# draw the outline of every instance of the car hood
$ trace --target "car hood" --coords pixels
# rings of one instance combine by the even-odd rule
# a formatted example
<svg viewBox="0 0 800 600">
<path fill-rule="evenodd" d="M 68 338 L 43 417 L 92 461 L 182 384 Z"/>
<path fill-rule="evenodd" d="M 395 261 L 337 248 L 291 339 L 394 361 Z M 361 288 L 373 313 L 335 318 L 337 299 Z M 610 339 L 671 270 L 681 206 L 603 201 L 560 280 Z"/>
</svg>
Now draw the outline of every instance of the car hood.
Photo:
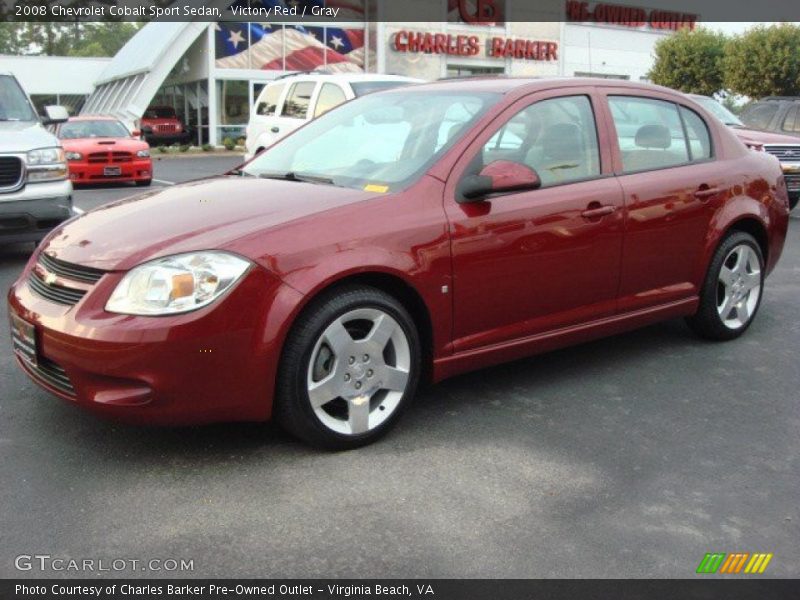
<svg viewBox="0 0 800 600">
<path fill-rule="evenodd" d="M 76 139 L 62 139 L 61 142 L 66 151 L 79 152 L 84 154 L 94 152 L 124 151 L 133 152 L 140 150 L 148 149 L 149 145 L 145 142 L 128 138 L 80 138 Z"/>
<path fill-rule="evenodd" d="M 44 129 L 38 121 L 0 121 L 0 153 L 24 153 L 30 150 L 47 147 L 59 146 L 60 144 L 53 134 Z"/>
<path fill-rule="evenodd" d="M 242 243 L 255 236 L 261 237 L 271 228 L 343 205 L 368 199 L 380 195 L 353 189 L 299 182 L 227 176 L 182 184 L 104 205 L 68 222 L 53 233 L 43 249 L 49 254 L 64 261 L 105 270 L 125 270 L 148 260 L 167 255 L 200 250 L 223 249 L 240 252 L 248 244 Z M 247 256 L 254 260 L 272 252 L 267 240 L 259 245 L 259 256 Z"/>
<path fill-rule="evenodd" d="M 747 128 L 740 127 L 736 127 L 731 129 L 742 141 L 753 142 L 760 144 L 800 144 L 800 137 L 791 136 L 782 134 Z"/>
</svg>

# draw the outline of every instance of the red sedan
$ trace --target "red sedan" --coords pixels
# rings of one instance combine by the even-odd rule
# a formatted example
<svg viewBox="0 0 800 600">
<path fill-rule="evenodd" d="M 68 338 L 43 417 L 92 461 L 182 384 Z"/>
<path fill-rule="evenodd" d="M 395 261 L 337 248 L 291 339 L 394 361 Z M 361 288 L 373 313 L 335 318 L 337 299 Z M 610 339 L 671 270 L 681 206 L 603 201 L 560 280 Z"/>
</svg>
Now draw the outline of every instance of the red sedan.
<svg viewBox="0 0 800 600">
<path fill-rule="evenodd" d="M 69 176 L 74 184 L 91 184 L 111 182 L 133 182 L 141 186 L 150 186 L 152 178 L 152 165 L 149 144 L 133 137 L 123 123 L 113 117 L 93 116 L 81 116 L 72 118 L 57 127 L 56 134 L 61 141 L 68 163 Z"/>
<path fill-rule="evenodd" d="M 99 413 L 142 423 L 173 424 L 275 418 L 305 441 L 328 447 L 352 447 L 375 440 L 397 421 L 423 379 L 436 381 L 467 371 L 681 316 L 701 336 L 718 341 L 736 338 L 751 325 L 759 307 L 766 278 L 781 255 L 788 224 L 788 194 L 778 161 L 769 154 L 749 151 L 735 135 L 690 98 L 662 87 L 603 80 L 522 80 L 489 78 L 431 83 L 378 93 L 346 103 L 304 126 L 234 172 L 103 206 L 61 226 L 41 244 L 8 295 L 18 364 L 39 384 L 66 400 Z"/>
</svg>

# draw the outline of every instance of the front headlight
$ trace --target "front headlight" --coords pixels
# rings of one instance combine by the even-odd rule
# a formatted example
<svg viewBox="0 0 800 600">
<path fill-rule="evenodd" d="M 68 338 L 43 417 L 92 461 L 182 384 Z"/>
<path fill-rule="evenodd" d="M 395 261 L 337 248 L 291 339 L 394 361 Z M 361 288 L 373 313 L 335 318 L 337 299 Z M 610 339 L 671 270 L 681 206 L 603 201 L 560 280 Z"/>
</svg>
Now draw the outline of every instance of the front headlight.
<svg viewBox="0 0 800 600">
<path fill-rule="evenodd" d="M 26 157 L 28 181 L 33 182 L 52 181 L 66 178 L 67 170 L 64 150 L 59 147 L 51 147 L 32 150 L 28 152 Z"/>
<path fill-rule="evenodd" d="M 71 161 L 75 161 L 80 160 L 83 158 L 82 154 L 78 152 L 68 151 L 65 154 L 67 160 Z"/>
<path fill-rule="evenodd" d="M 150 153 L 149 150 L 141 150 L 137 151 L 136 156 L 140 158 L 145 158 L 150 157 Z"/>
<path fill-rule="evenodd" d="M 105 309 L 114 313 L 138 315 L 164 315 L 188 312 L 206 306 L 221 296 L 241 278 L 251 265 L 249 261 L 235 255 L 218 251 L 204 251 L 161 258 L 135 267 L 123 277 L 106 304 Z"/>
</svg>

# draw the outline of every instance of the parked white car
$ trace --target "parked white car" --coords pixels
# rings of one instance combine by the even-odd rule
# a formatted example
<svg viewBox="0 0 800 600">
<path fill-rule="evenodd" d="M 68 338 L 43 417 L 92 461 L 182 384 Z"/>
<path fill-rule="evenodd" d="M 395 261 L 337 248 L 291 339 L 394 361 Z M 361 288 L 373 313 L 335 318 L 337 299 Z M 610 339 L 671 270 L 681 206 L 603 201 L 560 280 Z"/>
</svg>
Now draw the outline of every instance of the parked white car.
<svg viewBox="0 0 800 600">
<path fill-rule="evenodd" d="M 306 122 L 349 100 L 372 92 L 423 81 L 402 76 L 346 73 L 342 74 L 328 74 L 317 72 L 308 72 L 281 77 L 267 84 L 260 93 L 251 112 L 250 120 L 246 129 L 246 160 L 250 160 L 253 156 L 298 128 Z"/>
</svg>

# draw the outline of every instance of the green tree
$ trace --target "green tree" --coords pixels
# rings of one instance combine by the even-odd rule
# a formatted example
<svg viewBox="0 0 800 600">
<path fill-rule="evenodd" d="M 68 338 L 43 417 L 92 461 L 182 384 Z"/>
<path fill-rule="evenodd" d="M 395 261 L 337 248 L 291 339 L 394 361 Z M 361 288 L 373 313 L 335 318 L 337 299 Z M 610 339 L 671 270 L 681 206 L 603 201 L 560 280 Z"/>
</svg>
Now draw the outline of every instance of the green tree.
<svg viewBox="0 0 800 600">
<path fill-rule="evenodd" d="M 793 96 L 800 95 L 800 27 L 789 23 L 767 27 L 762 25 L 754 27 L 743 34 L 732 39 L 726 44 L 723 64 L 725 75 L 725 86 L 733 92 L 753 98 L 759 98 L 771 95 L 784 95 Z"/>
<path fill-rule="evenodd" d="M 659 40 L 655 47 L 655 62 L 648 76 L 654 83 L 689 93 L 712 95 L 723 89 L 722 62 L 726 39 L 723 33 L 713 32 L 704 28 L 693 30 L 683 29 L 668 37 Z"/>
</svg>

